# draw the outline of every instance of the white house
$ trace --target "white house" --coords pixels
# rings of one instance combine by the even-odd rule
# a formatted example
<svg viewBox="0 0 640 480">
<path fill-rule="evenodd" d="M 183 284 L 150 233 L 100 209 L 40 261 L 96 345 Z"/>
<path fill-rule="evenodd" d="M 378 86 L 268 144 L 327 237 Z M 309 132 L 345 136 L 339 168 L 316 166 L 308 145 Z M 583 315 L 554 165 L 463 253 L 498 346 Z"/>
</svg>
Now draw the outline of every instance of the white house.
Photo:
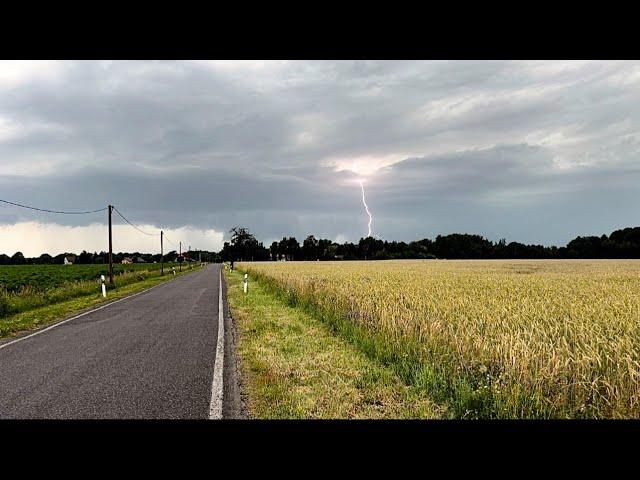
<svg viewBox="0 0 640 480">
<path fill-rule="evenodd" d="M 70 265 L 74 263 L 76 259 L 76 256 L 74 255 L 66 255 L 64 258 L 63 263 L 66 265 Z"/>
</svg>

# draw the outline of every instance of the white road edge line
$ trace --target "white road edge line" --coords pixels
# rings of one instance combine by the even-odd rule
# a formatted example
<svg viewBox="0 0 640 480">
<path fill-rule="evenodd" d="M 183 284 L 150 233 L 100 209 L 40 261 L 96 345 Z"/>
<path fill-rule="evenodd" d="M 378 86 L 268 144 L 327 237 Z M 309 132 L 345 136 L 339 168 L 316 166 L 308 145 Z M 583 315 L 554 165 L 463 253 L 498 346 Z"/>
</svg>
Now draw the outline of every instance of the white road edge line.
<svg viewBox="0 0 640 480">
<path fill-rule="evenodd" d="M 223 392 L 224 344 L 224 315 L 222 289 L 222 268 L 220 269 L 219 292 L 218 325 L 217 343 L 214 366 L 211 394 L 211 399 L 209 413 L 209 419 L 222 419 L 223 401 Z"/>
<path fill-rule="evenodd" d="M 30 338 L 62 325 L 76 319 L 103 309 L 115 304 L 135 297 L 142 294 L 146 293 L 155 288 L 162 285 L 164 285 L 168 282 L 163 282 L 142 291 L 122 298 L 105 304 L 101 306 L 65 320 L 56 323 L 50 326 L 26 336 L 18 338 L 6 343 L 0 344 L 0 350 L 8 346 Z"/>
</svg>

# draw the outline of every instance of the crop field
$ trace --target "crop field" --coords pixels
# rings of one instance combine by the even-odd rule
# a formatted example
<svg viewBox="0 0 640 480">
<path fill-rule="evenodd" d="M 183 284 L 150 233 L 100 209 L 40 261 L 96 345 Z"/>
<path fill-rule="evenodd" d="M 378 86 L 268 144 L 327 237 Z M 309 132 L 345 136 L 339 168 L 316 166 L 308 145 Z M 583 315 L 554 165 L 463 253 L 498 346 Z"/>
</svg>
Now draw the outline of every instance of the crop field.
<svg viewBox="0 0 640 480">
<path fill-rule="evenodd" d="M 108 275 L 108 264 L 75 264 L 73 265 L 8 265 L 0 266 L 0 288 L 12 292 L 17 292 L 25 287 L 29 287 L 44 290 L 57 287 L 69 282 L 76 282 L 86 280 L 97 280 L 101 274 Z M 159 269 L 161 264 L 139 263 L 141 264 L 113 264 L 114 275 L 120 274 L 126 271 L 150 270 Z"/>
<path fill-rule="evenodd" d="M 394 369 L 406 383 L 423 388 L 455 418 L 640 418 L 640 261 L 629 260 L 503 261 L 451 261 L 407 260 L 367 262 L 270 262 L 238 263 L 237 267 L 295 305 L 310 311 L 330 324 L 335 332 L 357 345 L 371 357 Z"/>
</svg>

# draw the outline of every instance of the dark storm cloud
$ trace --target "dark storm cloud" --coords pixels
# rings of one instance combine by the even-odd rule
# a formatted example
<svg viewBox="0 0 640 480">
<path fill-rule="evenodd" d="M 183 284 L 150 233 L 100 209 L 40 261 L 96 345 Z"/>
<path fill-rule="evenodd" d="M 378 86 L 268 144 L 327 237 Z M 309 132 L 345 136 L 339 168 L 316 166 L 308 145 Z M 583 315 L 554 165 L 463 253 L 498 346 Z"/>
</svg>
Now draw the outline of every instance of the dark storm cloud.
<svg viewBox="0 0 640 480">
<path fill-rule="evenodd" d="M 629 206 L 634 204 L 640 189 L 640 164 L 636 162 L 594 165 L 576 169 L 557 168 L 554 162 L 552 152 L 545 148 L 526 145 L 496 147 L 480 151 L 471 151 L 430 158 L 408 159 L 385 169 L 380 182 L 369 189 L 369 205 L 378 215 L 378 224 L 393 222 L 397 211 L 414 221 L 410 224 L 399 222 L 394 231 L 406 232 L 421 231 L 423 236 L 434 236 L 440 233 L 468 232 L 474 231 L 495 239 L 506 237 L 549 244 L 562 243 L 578 234 L 599 234 L 640 221 Z"/>
<path fill-rule="evenodd" d="M 32 66 L 0 65 L 0 187 L 6 199 L 62 209 L 94 208 L 113 202 L 138 222 L 177 228 L 184 225 L 226 231 L 235 224 L 247 225 L 266 241 L 291 233 L 301 237 L 309 233 L 357 240 L 366 230 L 357 178 L 366 173 L 367 200 L 374 215 L 374 232 L 388 239 L 412 239 L 454 231 L 479 232 L 491 237 L 562 244 L 578 233 L 600 233 L 639 221 L 631 201 L 638 192 L 640 68 L 635 62 L 263 62 L 235 63 L 179 62 L 62 62 L 32 71 Z M 33 213 L 1 207 L 0 224 L 35 218 Z M 88 224 L 89 217 L 39 217 L 65 225 Z"/>
<path fill-rule="evenodd" d="M 125 172 L 112 172 L 108 170 L 83 169 L 74 174 L 39 177 L 16 177 L 0 181 L 0 186 L 7 196 L 25 202 L 27 198 L 34 205 L 47 207 L 54 203 L 58 208 L 73 210 L 80 204 L 90 205 L 92 209 L 111 203 L 136 222 L 162 225 L 168 228 L 176 228 L 186 225 L 204 228 L 219 226 L 219 231 L 237 223 L 251 225 L 255 232 L 268 237 L 282 235 L 292 225 L 334 237 L 344 230 L 344 225 L 352 225 L 354 217 L 360 218 L 359 192 L 353 188 L 336 190 L 335 183 L 349 177 L 349 173 L 336 173 L 327 168 L 307 171 L 307 177 L 300 177 L 298 172 L 278 172 L 260 175 L 223 169 L 211 170 L 188 168 L 171 172 L 153 171 L 133 166 Z M 101 213 L 90 216 L 60 216 L 37 213 L 38 218 L 48 218 L 64 225 L 80 225 L 106 214 Z M 2 208 L 15 214 L 0 218 L 0 223 L 14 223 L 19 213 L 30 219 L 34 215 L 29 211 L 25 213 L 15 208 Z M 318 226 L 313 223 L 323 217 L 325 225 Z"/>
</svg>

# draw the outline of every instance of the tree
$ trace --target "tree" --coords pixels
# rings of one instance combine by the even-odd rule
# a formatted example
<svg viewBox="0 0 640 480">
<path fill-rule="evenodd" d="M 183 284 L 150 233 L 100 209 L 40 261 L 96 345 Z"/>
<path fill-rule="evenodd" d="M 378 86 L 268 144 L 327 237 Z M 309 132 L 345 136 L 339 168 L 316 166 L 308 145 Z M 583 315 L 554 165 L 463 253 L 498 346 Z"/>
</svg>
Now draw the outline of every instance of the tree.
<svg viewBox="0 0 640 480">
<path fill-rule="evenodd" d="M 284 256 L 287 260 L 291 261 L 300 259 L 300 246 L 298 242 L 295 237 L 284 237 L 279 243 L 278 247 L 280 254 Z"/>
<path fill-rule="evenodd" d="M 234 227 L 230 230 L 231 236 L 231 243 L 225 241 L 221 255 L 224 260 L 237 260 L 242 261 L 265 260 L 269 260 L 269 250 L 264 247 L 262 243 L 257 241 L 253 234 L 251 234 L 247 228 L 241 227 Z"/>
<path fill-rule="evenodd" d="M 439 258 L 462 259 L 467 259 L 490 258 L 493 248 L 493 243 L 479 235 L 459 234 L 444 235 L 446 236 L 438 235 L 432 247 L 435 255 Z"/>
<path fill-rule="evenodd" d="M 561 247 L 510 242 L 502 237 L 495 243 L 479 235 L 463 234 L 438 235 L 434 241 L 427 238 L 407 243 L 394 241 L 390 242 L 369 237 L 361 239 L 357 244 L 346 242 L 339 244 L 327 239 L 318 239 L 313 235 L 308 235 L 300 246 L 295 237 L 284 237 L 278 242 L 273 242 L 269 249 L 264 248 L 246 228 L 237 227 L 231 230 L 233 234 L 231 243 L 226 242 L 220 254 L 223 258 L 267 259 L 308 260 L 352 260 L 365 259 L 369 260 L 411 258 L 421 259 L 434 258 L 467 259 L 518 259 L 605 258 L 640 258 L 640 227 L 630 227 L 614 231 L 609 235 L 577 237 Z"/>
<path fill-rule="evenodd" d="M 255 237 L 251 234 L 247 228 L 241 227 L 234 227 L 229 231 L 231 234 L 231 245 L 241 245 L 247 242 L 251 242 L 255 240 Z"/>
<path fill-rule="evenodd" d="M 67 254 L 68 256 L 68 253 L 62 253 L 53 257 L 53 263 L 56 264 L 60 264 L 64 263 L 64 259 Z"/>
<path fill-rule="evenodd" d="M 51 264 L 53 261 L 53 257 L 50 255 L 46 253 L 43 253 L 38 259 L 38 263 L 41 264 Z"/>
<path fill-rule="evenodd" d="M 93 258 L 92 254 L 91 254 L 85 250 L 83 250 L 77 258 L 75 263 L 82 264 L 88 264 L 93 263 Z"/>
<path fill-rule="evenodd" d="M 11 258 L 11 263 L 14 265 L 22 265 L 26 263 L 25 258 L 21 251 L 17 251 Z"/>
<path fill-rule="evenodd" d="M 343 244 L 338 244 L 335 255 L 336 258 L 341 258 L 345 260 L 354 260 L 359 259 L 357 246 L 352 243 L 346 242 Z"/>
<path fill-rule="evenodd" d="M 337 248 L 337 244 L 334 248 L 332 241 L 327 239 L 320 239 L 318 242 L 318 246 L 319 258 L 322 260 L 329 260 L 334 258 L 335 254 L 335 249 Z"/>
<path fill-rule="evenodd" d="M 270 258 L 275 261 L 279 260 L 279 252 L 278 241 L 273 241 L 269 249 Z"/>
<path fill-rule="evenodd" d="M 360 239 L 358 246 L 359 257 L 363 259 L 372 258 L 376 256 L 380 258 L 384 257 L 381 254 L 384 250 L 385 245 L 383 241 L 370 236 L 368 237 Z"/>
<path fill-rule="evenodd" d="M 178 253 L 175 249 L 164 254 L 164 261 L 169 262 L 175 262 L 178 256 Z M 131 257 L 136 254 L 134 254 L 132 255 L 127 255 Z"/>
<path fill-rule="evenodd" d="M 303 242 L 302 251 L 302 255 L 305 260 L 315 260 L 319 258 L 319 253 L 318 249 L 319 245 L 319 241 L 312 235 L 309 235 Z"/>
</svg>

